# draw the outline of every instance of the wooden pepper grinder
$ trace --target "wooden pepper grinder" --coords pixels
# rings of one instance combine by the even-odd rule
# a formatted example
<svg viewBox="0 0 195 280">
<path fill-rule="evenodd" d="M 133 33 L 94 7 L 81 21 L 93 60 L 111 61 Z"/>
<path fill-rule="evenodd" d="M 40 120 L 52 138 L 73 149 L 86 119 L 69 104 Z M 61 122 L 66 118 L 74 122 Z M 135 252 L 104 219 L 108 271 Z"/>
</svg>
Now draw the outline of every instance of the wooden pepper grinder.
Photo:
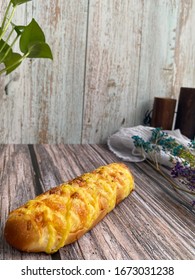
<svg viewBox="0 0 195 280">
<path fill-rule="evenodd" d="M 194 139 L 195 137 L 195 88 L 189 88 L 181 87 L 180 91 L 180 95 L 179 97 L 177 114 L 176 118 L 175 129 L 180 129 L 181 133 L 190 139 Z"/>
<path fill-rule="evenodd" d="M 159 127 L 166 130 L 171 130 L 173 126 L 173 122 L 175 111 L 176 103 L 176 99 L 169 98 L 165 98 L 155 97 L 154 99 L 153 110 L 152 115 L 151 126 L 155 127 Z"/>
</svg>

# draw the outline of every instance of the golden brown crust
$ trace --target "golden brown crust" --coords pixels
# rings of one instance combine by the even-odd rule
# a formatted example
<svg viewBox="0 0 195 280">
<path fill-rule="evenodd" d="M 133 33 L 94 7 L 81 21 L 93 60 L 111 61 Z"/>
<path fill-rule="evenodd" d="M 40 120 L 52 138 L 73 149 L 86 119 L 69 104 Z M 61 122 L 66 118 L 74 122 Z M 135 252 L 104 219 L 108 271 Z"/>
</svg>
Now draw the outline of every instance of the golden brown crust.
<svg viewBox="0 0 195 280">
<path fill-rule="evenodd" d="M 6 238 L 7 242 L 17 249 L 24 251 L 30 251 L 29 245 L 32 244 L 33 249 L 35 249 L 34 243 L 38 243 L 39 239 L 39 237 L 38 233 L 32 225 L 31 221 L 29 220 L 24 220 L 23 217 L 17 217 L 17 219 L 9 219 L 6 224 L 4 233 Z"/>
<path fill-rule="evenodd" d="M 5 238 L 10 245 L 22 251 L 33 252 L 39 252 L 43 251 L 47 253 L 51 253 L 55 252 L 60 248 L 75 241 L 92 228 L 100 221 L 120 202 L 129 195 L 134 188 L 134 182 L 133 177 L 127 166 L 121 163 L 114 163 L 99 168 L 90 173 L 84 174 L 66 183 L 56 187 L 38 196 L 19 208 L 11 212 L 6 223 L 4 233 Z"/>
</svg>

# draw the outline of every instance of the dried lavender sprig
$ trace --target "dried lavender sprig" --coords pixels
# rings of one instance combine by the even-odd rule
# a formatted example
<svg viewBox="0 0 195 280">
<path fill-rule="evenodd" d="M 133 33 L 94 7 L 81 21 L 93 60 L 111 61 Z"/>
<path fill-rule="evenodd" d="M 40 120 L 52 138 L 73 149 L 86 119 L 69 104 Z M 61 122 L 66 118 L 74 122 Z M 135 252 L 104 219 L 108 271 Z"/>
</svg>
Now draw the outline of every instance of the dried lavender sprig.
<svg viewBox="0 0 195 280">
<path fill-rule="evenodd" d="M 173 188 L 184 192 L 188 193 L 192 195 L 195 195 L 195 192 L 194 192 L 190 190 L 184 189 L 180 187 L 178 187 L 178 185 L 169 178 L 171 177 L 169 177 L 162 171 L 160 167 L 158 167 L 150 161 L 146 159 L 147 162 L 157 171 L 170 183 Z"/>
<path fill-rule="evenodd" d="M 174 178 L 181 178 L 183 179 L 182 183 L 184 183 L 190 190 L 194 191 L 195 189 L 195 169 L 189 166 L 186 166 L 182 164 L 182 163 L 178 161 L 172 169 L 171 172 L 171 176 Z"/>
</svg>

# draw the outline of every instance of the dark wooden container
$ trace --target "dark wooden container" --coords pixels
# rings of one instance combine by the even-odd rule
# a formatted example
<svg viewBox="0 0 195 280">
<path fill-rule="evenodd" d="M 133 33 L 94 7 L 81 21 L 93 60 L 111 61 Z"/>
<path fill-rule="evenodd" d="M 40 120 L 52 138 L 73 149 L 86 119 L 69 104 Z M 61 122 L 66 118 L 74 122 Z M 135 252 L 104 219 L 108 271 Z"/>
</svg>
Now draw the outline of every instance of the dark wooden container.
<svg viewBox="0 0 195 280">
<path fill-rule="evenodd" d="M 180 91 L 180 95 L 179 97 L 177 114 L 176 118 L 175 129 L 180 129 L 181 133 L 191 139 L 194 139 L 195 135 L 195 88 L 187 88 L 181 87 Z"/>
<path fill-rule="evenodd" d="M 176 99 L 169 98 L 165 98 L 155 97 L 154 99 L 153 110 L 152 115 L 151 126 L 156 127 L 161 127 L 162 129 L 171 130 L 173 126 L 173 122 L 175 111 L 176 103 Z"/>
</svg>

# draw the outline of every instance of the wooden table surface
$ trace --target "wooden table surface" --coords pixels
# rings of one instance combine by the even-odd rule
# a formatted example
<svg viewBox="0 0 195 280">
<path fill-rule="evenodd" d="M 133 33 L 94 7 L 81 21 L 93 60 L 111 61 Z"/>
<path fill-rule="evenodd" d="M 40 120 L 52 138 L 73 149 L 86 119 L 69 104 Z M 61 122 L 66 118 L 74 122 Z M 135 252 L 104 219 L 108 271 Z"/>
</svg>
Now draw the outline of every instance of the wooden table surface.
<svg viewBox="0 0 195 280">
<path fill-rule="evenodd" d="M 10 247 L 4 239 L 3 234 L 4 225 L 9 212 L 39 194 L 63 182 L 73 178 L 85 172 L 89 172 L 102 165 L 120 160 L 108 150 L 106 146 L 102 145 L 0 145 L 0 238 L 0 260 L 13 259 L 64 259 L 72 260 L 113 259 L 117 260 L 124 259 L 185 259 L 190 260 L 195 259 L 195 212 L 192 208 L 188 197 L 176 192 L 168 185 L 167 181 L 145 162 L 137 164 L 135 163 L 127 163 L 135 178 L 136 188 L 134 192 L 122 202 L 95 227 L 76 242 L 62 248 L 56 253 L 52 255 L 48 255 L 44 253 L 23 253 Z"/>
</svg>

